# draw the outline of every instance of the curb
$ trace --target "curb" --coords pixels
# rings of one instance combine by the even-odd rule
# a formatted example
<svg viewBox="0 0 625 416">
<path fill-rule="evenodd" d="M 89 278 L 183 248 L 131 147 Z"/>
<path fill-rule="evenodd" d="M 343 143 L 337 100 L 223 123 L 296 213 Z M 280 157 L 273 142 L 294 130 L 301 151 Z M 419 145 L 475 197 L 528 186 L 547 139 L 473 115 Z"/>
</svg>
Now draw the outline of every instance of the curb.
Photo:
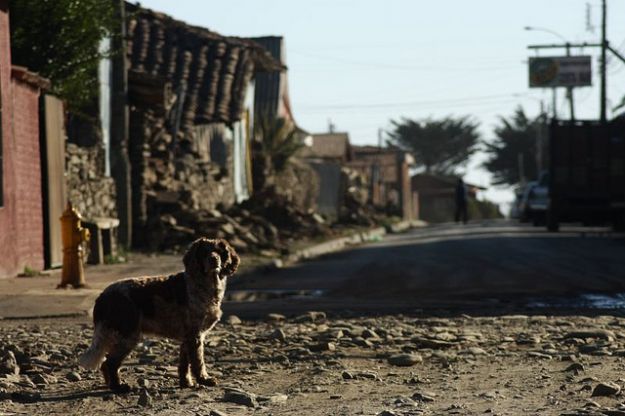
<svg viewBox="0 0 625 416">
<path fill-rule="evenodd" d="M 353 246 L 368 242 L 379 241 L 387 234 L 393 234 L 402 233 L 414 228 L 419 228 L 427 226 L 427 223 L 419 220 L 405 220 L 385 226 L 376 227 L 366 231 L 356 232 L 348 236 L 337 238 L 304 248 L 293 253 L 284 258 L 274 259 L 269 266 L 269 268 L 282 268 L 296 263 L 300 261 L 316 258 L 321 256 L 339 251 L 349 246 Z M 262 269 L 267 270 L 267 266 L 261 266 L 257 268 L 250 270 L 249 273 L 253 273 Z"/>
</svg>

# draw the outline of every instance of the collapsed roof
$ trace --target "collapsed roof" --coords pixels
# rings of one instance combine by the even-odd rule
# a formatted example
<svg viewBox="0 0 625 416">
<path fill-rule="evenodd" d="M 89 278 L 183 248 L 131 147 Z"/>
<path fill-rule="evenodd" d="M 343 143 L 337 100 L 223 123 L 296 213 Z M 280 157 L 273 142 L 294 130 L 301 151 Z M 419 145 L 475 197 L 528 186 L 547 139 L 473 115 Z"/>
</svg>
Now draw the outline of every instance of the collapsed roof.
<svg viewBox="0 0 625 416">
<path fill-rule="evenodd" d="M 282 71 L 285 67 L 260 45 L 248 39 L 224 36 L 204 28 L 189 25 L 164 14 L 127 3 L 126 8 L 130 17 L 127 26 L 128 41 L 127 50 L 130 71 L 163 79 L 171 84 L 178 97 L 185 97 L 182 106 L 182 125 L 222 122 L 229 124 L 241 120 L 247 86 L 255 73 L 262 72 Z"/>
</svg>

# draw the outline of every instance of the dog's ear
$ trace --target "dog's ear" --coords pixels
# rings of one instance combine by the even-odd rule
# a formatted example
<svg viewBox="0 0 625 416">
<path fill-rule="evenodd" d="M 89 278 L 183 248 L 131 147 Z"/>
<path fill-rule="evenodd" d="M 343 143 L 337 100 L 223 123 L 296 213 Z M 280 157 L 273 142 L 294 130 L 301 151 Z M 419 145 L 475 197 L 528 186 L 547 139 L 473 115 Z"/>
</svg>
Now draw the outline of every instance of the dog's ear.
<svg viewBox="0 0 625 416">
<path fill-rule="evenodd" d="M 186 272 L 191 275 L 196 275 L 200 272 L 201 268 L 200 264 L 198 262 L 198 253 L 199 243 L 198 245 L 199 240 L 196 240 L 190 245 L 185 254 L 183 258 L 183 263 L 185 267 Z"/>
<path fill-rule="evenodd" d="M 221 262 L 222 270 L 220 274 L 223 277 L 228 277 L 233 275 L 237 270 L 240 263 L 240 258 L 237 254 L 235 250 L 227 241 L 223 239 L 219 239 L 216 243 L 216 247 L 219 254 L 221 258 Z"/>
</svg>

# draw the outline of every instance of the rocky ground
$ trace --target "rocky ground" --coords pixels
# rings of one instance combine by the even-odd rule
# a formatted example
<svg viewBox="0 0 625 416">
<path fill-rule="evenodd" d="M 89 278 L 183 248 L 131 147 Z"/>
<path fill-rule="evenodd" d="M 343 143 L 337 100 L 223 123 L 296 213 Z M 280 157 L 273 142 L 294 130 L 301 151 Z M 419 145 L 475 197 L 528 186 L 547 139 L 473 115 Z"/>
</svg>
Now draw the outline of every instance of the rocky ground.
<svg viewBox="0 0 625 416">
<path fill-rule="evenodd" d="M 92 332 L 87 318 L 50 320 L 0 321 L 0 415 L 63 415 L 142 414 L 165 415 L 414 415 L 625 415 L 625 405 L 619 391 L 625 383 L 625 318 L 610 316 L 525 316 L 432 318 L 423 316 L 337 317 L 327 320 L 324 313 L 308 313 L 289 319 L 274 314 L 261 321 L 242 321 L 231 315 L 208 336 L 206 349 L 209 372 L 220 379 L 220 386 L 211 388 L 178 389 L 176 375 L 177 345 L 166 340 L 144 339 L 125 364 L 122 375 L 135 386 L 131 394 L 116 396 L 104 389 L 100 374 L 77 369 L 76 358 L 88 346 Z"/>
</svg>

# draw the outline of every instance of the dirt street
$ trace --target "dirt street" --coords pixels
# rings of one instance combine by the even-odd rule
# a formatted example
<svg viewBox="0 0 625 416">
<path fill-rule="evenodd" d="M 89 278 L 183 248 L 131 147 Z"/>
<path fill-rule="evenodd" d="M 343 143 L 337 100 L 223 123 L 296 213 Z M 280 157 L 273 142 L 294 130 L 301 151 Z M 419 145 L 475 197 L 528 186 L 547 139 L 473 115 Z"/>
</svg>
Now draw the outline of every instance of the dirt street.
<svg viewBox="0 0 625 416">
<path fill-rule="evenodd" d="M 0 333 L 3 344 L 0 415 L 57 415 L 147 414 L 154 415 L 465 415 L 623 415 L 625 410 L 618 392 L 624 383 L 625 319 L 608 316 L 590 317 L 572 316 L 525 316 L 432 318 L 413 316 L 392 316 L 324 319 L 323 314 L 306 314 L 284 321 L 278 315 L 254 322 L 249 321 L 220 324 L 208 337 L 207 356 L 209 372 L 222 382 L 217 388 L 178 389 L 176 375 L 177 346 L 166 340 L 145 339 L 132 355 L 122 373 L 135 386 L 131 394 L 116 396 L 104 390 L 100 374 L 79 370 L 75 363 L 77 355 L 86 348 L 91 334 L 90 324 L 86 320 L 78 319 L 3 322 Z M 7 370 L 7 351 L 12 351 L 19 367 L 19 375 Z"/>
<path fill-rule="evenodd" d="M 100 415 L 104 414 L 195 415 L 504 415 L 625 415 L 621 390 L 625 385 L 625 315 L 617 293 L 625 291 L 623 241 L 612 234 L 571 231 L 555 235 L 507 226 L 499 227 L 443 227 L 390 236 L 381 241 L 288 268 L 244 275 L 231 279 L 223 321 L 207 336 L 206 353 L 209 372 L 220 380 L 218 387 L 179 389 L 177 379 L 178 346 L 168 340 L 144 338 L 121 370 L 133 387 L 131 394 L 115 396 L 104 388 L 101 374 L 78 369 L 76 359 L 89 344 L 93 328 L 87 316 L 55 319 L 0 319 L 0 415 Z M 103 268 L 91 289 L 76 294 L 71 311 L 84 311 L 110 277 Z M 594 293 L 611 293 L 620 304 L 602 310 L 569 301 Z M 145 258 L 143 263 L 110 269 L 135 274 L 153 274 L 157 268 L 177 268 L 177 258 L 151 266 L 153 259 Z M 24 282 L 25 293 L 5 296 L 4 310 L 13 297 L 32 302 L 54 293 L 37 288 L 43 281 Z M 558 296 L 566 307 L 548 301 Z M 68 303 L 73 294 L 58 297 Z"/>
</svg>

